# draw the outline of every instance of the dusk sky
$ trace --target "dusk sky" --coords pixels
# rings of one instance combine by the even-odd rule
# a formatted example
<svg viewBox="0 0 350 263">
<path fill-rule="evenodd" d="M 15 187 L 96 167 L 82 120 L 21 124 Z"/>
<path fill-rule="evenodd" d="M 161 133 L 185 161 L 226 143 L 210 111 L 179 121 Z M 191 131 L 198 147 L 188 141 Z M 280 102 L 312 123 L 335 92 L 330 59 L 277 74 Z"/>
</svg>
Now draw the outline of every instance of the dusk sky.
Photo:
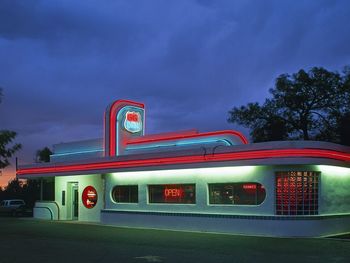
<svg viewBox="0 0 350 263">
<path fill-rule="evenodd" d="M 200 131 L 238 129 L 248 136 L 248 130 L 227 123 L 228 111 L 233 107 L 256 101 L 262 102 L 269 94 L 268 89 L 272 87 L 277 76 L 283 73 L 293 73 L 302 68 L 309 69 L 314 66 L 321 66 L 331 70 L 341 71 L 343 67 L 350 64 L 350 1 L 323 0 L 307 1 L 232 0 L 226 1 L 189 0 L 165 1 L 117 1 L 32 0 L 28 1 L 0 0 L 0 85 L 3 89 L 4 97 L 0 107 L 0 129 L 9 129 L 18 132 L 17 140 L 24 148 L 17 154 L 20 163 L 31 163 L 36 150 L 60 142 L 102 137 L 103 127 L 103 113 L 108 104 L 117 99 L 132 99 L 146 104 L 147 134 L 196 128 Z M 13 167 L 4 171 L 0 181 L 0 185 L 5 184 L 14 174 Z"/>
</svg>

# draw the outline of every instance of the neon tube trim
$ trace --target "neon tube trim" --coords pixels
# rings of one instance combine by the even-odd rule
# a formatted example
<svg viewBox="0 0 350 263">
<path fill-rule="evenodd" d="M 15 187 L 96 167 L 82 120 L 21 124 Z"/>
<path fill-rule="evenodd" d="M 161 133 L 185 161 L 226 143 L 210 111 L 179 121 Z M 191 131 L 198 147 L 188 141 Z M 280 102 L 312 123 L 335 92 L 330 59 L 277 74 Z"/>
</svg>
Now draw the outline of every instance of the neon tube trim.
<svg viewBox="0 0 350 263">
<path fill-rule="evenodd" d="M 162 136 L 162 134 L 150 138 L 144 137 L 140 137 L 133 139 L 132 139 L 125 143 L 128 145 L 146 143 L 164 141 L 186 139 L 205 137 L 214 136 L 223 136 L 228 135 L 237 137 L 241 140 L 243 144 L 248 144 L 248 141 L 246 137 L 241 133 L 237 131 L 231 130 L 222 130 L 224 131 L 219 131 L 203 133 L 191 134 L 180 134 L 170 135 L 166 134 Z"/>
<path fill-rule="evenodd" d="M 212 155 L 197 155 L 187 156 L 171 157 L 147 159 L 122 161 L 114 161 L 94 163 L 84 164 L 67 165 L 47 167 L 25 168 L 17 170 L 17 175 L 33 174 L 54 173 L 72 172 L 81 171 L 91 171 L 95 170 L 125 168 L 139 167 L 156 166 L 176 164 L 202 163 L 209 162 L 230 161 L 255 159 L 301 157 L 323 158 L 339 160 L 341 161 L 350 162 L 350 154 L 348 153 L 330 150 L 318 149 L 281 149 L 269 150 L 247 151 L 242 152 L 220 153 Z"/>
<path fill-rule="evenodd" d="M 195 141 L 180 141 L 176 142 L 171 142 L 160 144 L 162 143 L 156 144 L 151 144 L 131 146 L 127 147 L 126 150 L 133 151 L 131 150 L 136 150 L 153 149 L 165 147 L 184 146 L 186 146 L 195 144 Z M 227 146 L 229 146 L 233 145 L 227 140 L 226 139 L 212 138 L 212 140 L 208 139 L 209 140 L 199 140 L 198 143 L 201 144 L 218 143 L 222 142 Z"/>
<path fill-rule="evenodd" d="M 52 156 L 64 156 L 69 155 L 82 154 L 91 153 L 98 152 L 102 152 L 105 150 L 100 149 L 98 150 L 92 150 L 80 151 L 72 152 L 60 153 L 49 155 Z"/>
</svg>

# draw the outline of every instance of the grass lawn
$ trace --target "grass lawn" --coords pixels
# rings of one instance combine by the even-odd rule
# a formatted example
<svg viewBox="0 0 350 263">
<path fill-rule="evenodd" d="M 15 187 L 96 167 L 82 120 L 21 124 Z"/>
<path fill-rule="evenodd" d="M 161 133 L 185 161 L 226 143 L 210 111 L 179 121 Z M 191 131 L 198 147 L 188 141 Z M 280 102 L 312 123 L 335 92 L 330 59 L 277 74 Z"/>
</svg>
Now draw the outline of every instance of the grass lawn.
<svg viewBox="0 0 350 263">
<path fill-rule="evenodd" d="M 283 263 L 292 262 L 350 262 L 350 239 L 315 238 L 311 239 L 250 237 L 242 236 L 201 233 L 181 232 L 158 230 L 133 229 L 94 225 L 48 221 L 41 221 L 25 218 L 0 218 L 0 262 L 58 262 L 62 263 L 73 262 L 166 262 L 174 262 L 178 263 L 189 262 L 195 263 L 200 262 L 279 262 Z"/>
</svg>

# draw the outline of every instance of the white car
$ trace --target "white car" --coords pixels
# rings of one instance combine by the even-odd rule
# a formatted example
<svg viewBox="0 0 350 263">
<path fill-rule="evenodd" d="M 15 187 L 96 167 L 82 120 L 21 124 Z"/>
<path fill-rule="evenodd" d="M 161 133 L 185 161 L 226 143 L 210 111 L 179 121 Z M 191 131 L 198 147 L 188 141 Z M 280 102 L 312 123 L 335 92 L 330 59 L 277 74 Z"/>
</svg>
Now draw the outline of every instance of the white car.
<svg viewBox="0 0 350 263">
<path fill-rule="evenodd" d="M 23 214 L 23 213 L 25 210 L 25 205 L 26 205 L 24 201 L 20 199 L 13 199 L 9 200 L 5 200 L 1 201 L 0 206 L 0 213 L 3 214 L 10 214 L 14 216 L 18 214 Z"/>
</svg>

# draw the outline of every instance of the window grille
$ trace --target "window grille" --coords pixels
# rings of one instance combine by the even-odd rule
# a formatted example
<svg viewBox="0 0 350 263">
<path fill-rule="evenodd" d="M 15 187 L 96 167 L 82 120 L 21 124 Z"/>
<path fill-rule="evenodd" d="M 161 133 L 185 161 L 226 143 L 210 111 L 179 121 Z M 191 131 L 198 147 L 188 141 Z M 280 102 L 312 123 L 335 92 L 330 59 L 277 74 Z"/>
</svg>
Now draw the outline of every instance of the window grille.
<svg viewBox="0 0 350 263">
<path fill-rule="evenodd" d="M 318 215 L 318 196 L 319 176 L 319 172 L 305 171 L 289 171 L 285 172 L 276 172 L 276 215 Z"/>
</svg>

